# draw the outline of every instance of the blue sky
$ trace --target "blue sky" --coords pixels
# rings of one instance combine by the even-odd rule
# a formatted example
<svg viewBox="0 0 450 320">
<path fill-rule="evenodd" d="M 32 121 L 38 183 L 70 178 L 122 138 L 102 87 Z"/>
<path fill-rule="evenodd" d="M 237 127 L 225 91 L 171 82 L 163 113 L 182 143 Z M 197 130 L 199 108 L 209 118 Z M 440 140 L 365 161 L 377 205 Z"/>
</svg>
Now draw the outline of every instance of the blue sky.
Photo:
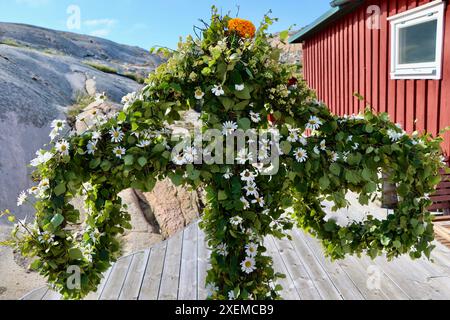
<svg viewBox="0 0 450 320">
<path fill-rule="evenodd" d="M 272 16 L 277 17 L 281 20 L 274 26 L 272 31 L 279 31 L 287 29 L 290 25 L 304 26 L 311 22 L 328 9 L 330 0 L 184 0 L 0 0 L 0 21 L 25 23 L 55 29 L 99 36 L 121 43 L 138 46 L 148 49 L 156 45 L 175 48 L 180 36 L 191 34 L 193 25 L 198 23 L 199 18 L 208 20 L 210 12 L 210 7 L 214 4 L 225 13 L 230 10 L 234 15 L 237 11 L 236 6 L 240 6 L 240 17 L 252 20 L 258 25 L 262 17 L 270 8 L 273 12 Z"/>
</svg>

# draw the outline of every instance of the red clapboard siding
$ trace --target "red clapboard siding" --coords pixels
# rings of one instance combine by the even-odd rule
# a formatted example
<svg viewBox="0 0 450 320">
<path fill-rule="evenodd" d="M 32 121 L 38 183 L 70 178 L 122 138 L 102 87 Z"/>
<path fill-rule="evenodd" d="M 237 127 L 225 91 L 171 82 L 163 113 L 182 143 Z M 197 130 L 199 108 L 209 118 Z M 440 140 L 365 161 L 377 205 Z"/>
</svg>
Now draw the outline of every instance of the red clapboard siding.
<svg viewBox="0 0 450 320">
<path fill-rule="evenodd" d="M 386 18 L 391 16 L 430 2 L 434 0 L 367 0 L 362 6 L 305 40 L 305 79 L 310 86 L 317 91 L 318 98 L 326 103 L 332 112 L 340 115 L 357 113 L 368 104 L 376 111 L 389 113 L 393 121 L 400 123 L 410 133 L 416 130 L 429 132 L 435 135 L 441 130 L 450 124 L 450 5 L 447 3 L 444 42 L 444 58 L 442 80 L 390 80 L 390 25 Z M 366 28 L 366 22 L 369 17 L 367 9 L 371 4 L 381 7 L 380 30 Z M 450 134 L 447 133 L 443 148 L 448 156 L 450 152 Z M 365 101 L 359 101 L 352 95 L 357 92 L 364 97 Z"/>
</svg>

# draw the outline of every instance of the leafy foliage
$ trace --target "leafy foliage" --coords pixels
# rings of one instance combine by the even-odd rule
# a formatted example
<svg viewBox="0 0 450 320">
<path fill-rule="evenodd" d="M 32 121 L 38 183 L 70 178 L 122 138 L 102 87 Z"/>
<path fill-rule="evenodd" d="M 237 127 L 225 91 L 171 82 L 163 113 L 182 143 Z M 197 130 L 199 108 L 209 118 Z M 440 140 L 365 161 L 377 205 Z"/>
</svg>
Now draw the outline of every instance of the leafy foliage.
<svg viewBox="0 0 450 320">
<path fill-rule="evenodd" d="M 279 63 L 280 50 L 271 47 L 266 32 L 273 19 L 265 17 L 254 38 L 244 37 L 228 29 L 230 17 L 218 15 L 214 8 L 210 25 L 205 26 L 202 39 L 188 38 L 154 74 L 150 75 L 145 88 L 139 93 L 127 97 L 124 111 L 109 119 L 99 119 L 90 130 L 80 135 L 74 134 L 65 137 L 47 151 L 42 151 L 34 164 L 38 167 L 32 176 L 40 184 L 32 191 L 38 198 L 34 204 L 37 216 L 33 225 L 19 224 L 13 232 L 14 245 L 25 255 L 36 257 L 33 267 L 43 275 L 67 298 L 82 298 L 98 287 L 102 274 L 115 260 L 120 247 L 115 237 L 130 227 L 128 215 L 117 194 L 122 190 L 130 187 L 145 191 L 151 191 L 157 180 L 168 177 L 177 185 L 206 188 L 207 202 L 201 227 L 205 230 L 209 246 L 213 248 L 207 281 L 211 299 L 276 299 L 281 288 L 274 283 L 281 275 L 275 273 L 263 243 L 264 236 L 271 235 L 281 238 L 296 224 L 320 239 L 328 255 L 334 259 L 365 252 L 374 257 L 385 253 L 391 258 L 408 253 L 414 258 L 429 256 L 432 247 L 433 233 L 430 214 L 427 209 L 431 203 L 426 195 L 433 192 L 439 180 L 441 138 L 433 139 L 430 135 L 410 136 L 390 121 L 387 114 L 375 115 L 369 108 L 362 115 L 342 118 L 335 116 L 317 100 L 297 74 L 295 67 Z M 170 140 L 171 132 L 167 127 L 179 120 L 184 112 L 191 109 L 201 110 L 202 129 L 224 129 L 226 121 L 242 129 L 263 129 L 280 132 L 282 154 L 278 174 L 270 176 L 259 174 L 259 167 L 246 162 L 234 165 L 200 164 L 185 161 L 177 166 L 172 160 L 171 151 L 178 142 Z M 348 191 L 358 192 L 360 203 L 367 203 L 380 190 L 380 172 L 388 172 L 393 183 L 397 184 L 401 201 L 393 214 L 381 221 L 369 216 L 363 221 L 342 225 L 326 218 L 321 202 L 325 199 L 335 202 L 335 209 L 348 206 L 345 196 Z M 80 214 L 71 204 L 71 199 L 83 195 L 88 213 L 83 234 L 72 234 L 71 225 L 79 222 Z M 81 289 L 69 289 L 67 268 L 76 264 L 82 271 Z M 245 182 L 243 174 L 247 170 L 255 176 Z M 254 184 L 257 195 L 244 191 Z"/>
</svg>

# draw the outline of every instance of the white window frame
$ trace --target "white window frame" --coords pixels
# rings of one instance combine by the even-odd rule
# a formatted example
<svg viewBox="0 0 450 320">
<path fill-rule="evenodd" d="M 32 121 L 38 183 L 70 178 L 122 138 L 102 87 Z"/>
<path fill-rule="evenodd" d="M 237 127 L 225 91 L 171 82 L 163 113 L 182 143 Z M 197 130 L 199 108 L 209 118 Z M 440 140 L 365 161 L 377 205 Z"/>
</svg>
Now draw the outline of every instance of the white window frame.
<svg viewBox="0 0 450 320">
<path fill-rule="evenodd" d="M 444 30 L 445 8 L 446 4 L 445 0 L 437 0 L 432 2 L 393 16 L 389 17 L 391 28 L 391 79 L 428 79 L 437 80 L 441 79 L 442 75 L 443 44 L 444 40 Z M 437 20 L 436 49 L 436 60 L 433 62 L 422 63 L 402 64 L 400 62 L 399 45 L 400 47 L 400 32 L 401 28 L 415 25 L 427 22 Z"/>
</svg>

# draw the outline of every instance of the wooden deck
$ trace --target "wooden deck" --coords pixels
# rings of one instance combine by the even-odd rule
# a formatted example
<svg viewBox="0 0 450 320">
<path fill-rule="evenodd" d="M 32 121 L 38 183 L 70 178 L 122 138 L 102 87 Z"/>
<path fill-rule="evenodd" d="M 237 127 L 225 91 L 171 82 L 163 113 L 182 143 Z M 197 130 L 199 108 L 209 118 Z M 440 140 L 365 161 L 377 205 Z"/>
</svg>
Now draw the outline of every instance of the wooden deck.
<svg viewBox="0 0 450 320">
<path fill-rule="evenodd" d="M 318 242 L 297 229 L 291 233 L 293 240 L 276 240 L 270 236 L 264 241 L 274 261 L 275 269 L 288 277 L 279 281 L 283 287 L 282 298 L 290 300 L 330 300 L 418 299 L 422 300 L 435 299 L 450 299 L 450 250 L 438 243 L 433 255 L 434 263 L 423 259 L 414 262 L 407 257 L 402 257 L 392 262 L 380 257 L 374 261 L 366 257 L 360 258 L 350 257 L 340 262 L 332 262 L 325 258 Z M 199 230 L 198 224 L 193 224 L 172 238 L 149 249 L 121 258 L 106 274 L 98 292 L 90 295 L 86 300 L 202 300 L 206 298 L 205 281 L 209 252 L 205 244 L 203 232 Z M 23 300 L 60 300 L 60 295 L 46 288 L 40 288 L 25 296 Z"/>
</svg>

